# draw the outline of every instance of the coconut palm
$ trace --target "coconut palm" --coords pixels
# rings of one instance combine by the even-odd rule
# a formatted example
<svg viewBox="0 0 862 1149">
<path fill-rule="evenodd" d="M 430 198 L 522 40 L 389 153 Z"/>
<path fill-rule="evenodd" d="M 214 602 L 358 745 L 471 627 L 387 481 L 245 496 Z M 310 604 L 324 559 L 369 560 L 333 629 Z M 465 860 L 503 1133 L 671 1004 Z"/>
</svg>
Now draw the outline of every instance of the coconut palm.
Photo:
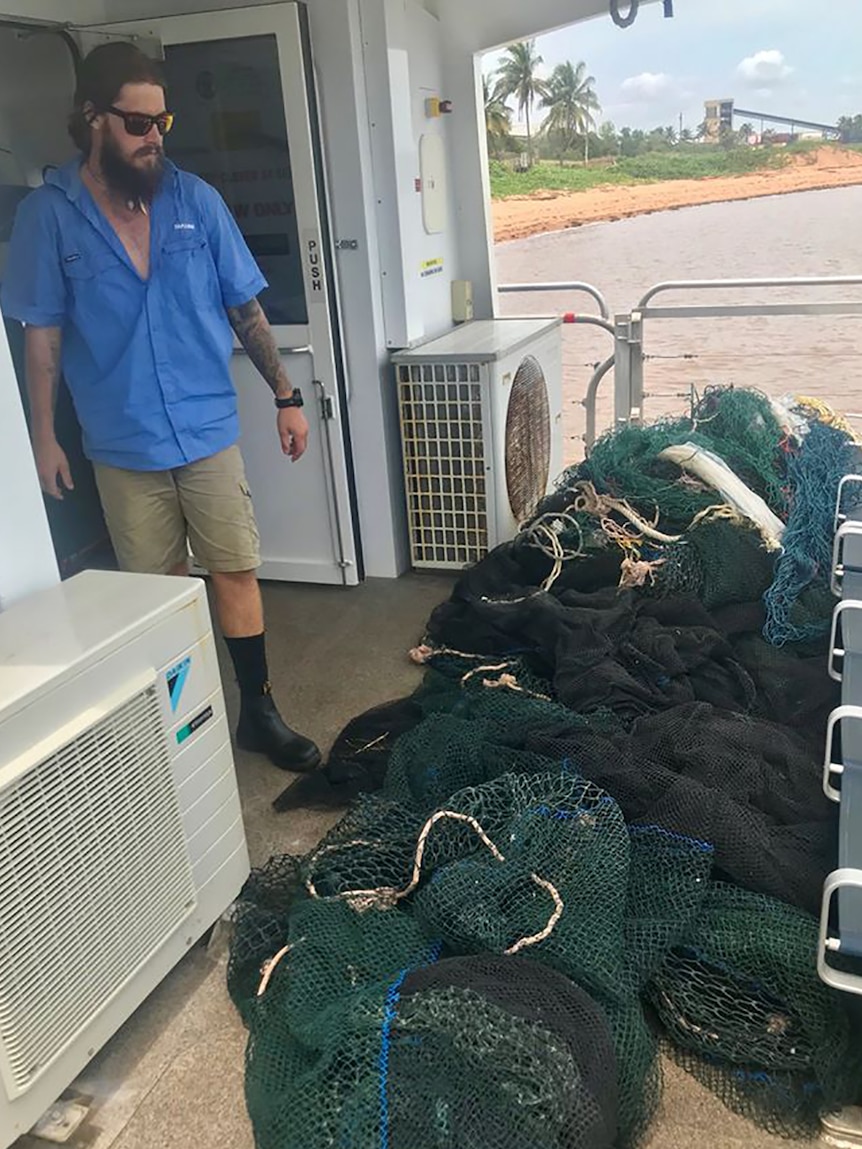
<svg viewBox="0 0 862 1149">
<path fill-rule="evenodd" d="M 495 158 L 499 158 L 500 147 L 509 137 L 511 126 L 511 111 L 501 93 L 499 83 L 493 83 L 492 78 L 486 75 L 483 78 L 483 90 L 486 130 L 489 146 Z"/>
<path fill-rule="evenodd" d="M 584 140 L 584 162 L 589 162 L 589 134 L 595 127 L 595 113 L 601 109 L 594 89 L 595 78 L 587 74 L 586 63 L 580 62 L 576 65 L 569 61 L 556 66 L 547 85 L 540 105 L 549 111 L 543 130 L 549 133 L 557 133 L 562 140 L 564 151 L 572 145 L 576 137 L 582 136 Z"/>
<path fill-rule="evenodd" d="M 513 96 L 516 100 L 519 113 L 524 116 L 526 125 L 528 158 L 532 163 L 532 142 L 530 114 L 536 101 L 544 96 L 547 90 L 546 82 L 538 75 L 538 70 L 543 62 L 542 57 L 537 54 L 535 40 L 514 43 L 508 47 L 497 72 L 497 92 L 505 100 Z"/>
</svg>

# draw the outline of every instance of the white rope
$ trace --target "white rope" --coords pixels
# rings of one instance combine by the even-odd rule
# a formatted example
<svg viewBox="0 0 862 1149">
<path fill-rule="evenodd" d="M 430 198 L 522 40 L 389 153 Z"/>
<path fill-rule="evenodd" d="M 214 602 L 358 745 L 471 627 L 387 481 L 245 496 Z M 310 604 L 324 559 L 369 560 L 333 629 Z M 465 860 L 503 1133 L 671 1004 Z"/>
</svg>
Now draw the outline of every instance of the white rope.
<svg viewBox="0 0 862 1149">
<path fill-rule="evenodd" d="M 351 908 L 360 913 L 372 908 L 389 909 L 412 894 L 421 882 L 423 860 L 428 838 L 433 827 L 441 820 L 452 820 L 468 825 L 499 863 L 505 862 L 504 856 L 473 816 L 453 811 L 440 810 L 427 820 L 418 837 L 411 880 L 404 888 L 385 887 L 340 892 L 333 897 L 347 901 Z M 556 887 L 550 882 L 532 872 L 531 880 L 552 897 L 554 908 L 545 927 L 539 933 L 521 939 L 504 951 L 508 956 L 546 940 L 559 922 L 564 910 L 564 903 Z M 310 864 L 311 868 L 326 853 L 358 846 L 378 846 L 382 844 L 359 840 L 325 846 L 313 855 Z M 310 896 L 316 899 L 321 898 L 312 880 L 308 878 L 305 883 Z M 286 947 L 269 965 L 267 984 L 275 965 L 291 947 Z"/>
</svg>

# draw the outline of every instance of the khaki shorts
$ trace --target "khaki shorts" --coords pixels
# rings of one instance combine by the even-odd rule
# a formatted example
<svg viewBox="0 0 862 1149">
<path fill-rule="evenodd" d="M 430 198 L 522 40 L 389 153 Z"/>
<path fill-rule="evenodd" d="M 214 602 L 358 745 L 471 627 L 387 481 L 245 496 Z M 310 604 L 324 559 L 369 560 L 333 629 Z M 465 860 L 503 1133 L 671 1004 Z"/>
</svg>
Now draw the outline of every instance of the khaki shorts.
<svg viewBox="0 0 862 1149">
<path fill-rule="evenodd" d="M 172 471 L 132 471 L 96 464 L 95 475 L 110 537 L 121 569 L 136 573 L 167 574 L 176 571 L 188 559 L 189 545 L 196 561 L 208 572 L 227 573 L 255 570 L 260 566 L 259 536 L 240 449 L 235 446 L 210 457 Z"/>
</svg>

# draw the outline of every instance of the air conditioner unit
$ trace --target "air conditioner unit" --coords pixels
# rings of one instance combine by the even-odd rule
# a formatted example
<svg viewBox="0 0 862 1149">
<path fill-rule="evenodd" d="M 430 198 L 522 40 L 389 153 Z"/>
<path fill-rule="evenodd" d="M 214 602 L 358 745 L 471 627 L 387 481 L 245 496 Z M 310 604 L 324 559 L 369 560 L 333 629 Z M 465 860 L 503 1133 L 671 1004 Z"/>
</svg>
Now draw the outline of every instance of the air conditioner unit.
<svg viewBox="0 0 862 1149">
<path fill-rule="evenodd" d="M 490 549 L 511 538 L 532 514 L 562 468 L 562 345 L 560 319 L 484 319 L 467 323 L 450 333 L 393 356 L 397 379 L 412 563 L 415 568 L 460 568 L 475 563 Z"/>
<path fill-rule="evenodd" d="M 25 599 L 0 615 L 0 1149 L 5 1149 L 35 1124 L 97 1052 L 237 896 L 250 870 L 215 648 L 204 587 L 201 581 L 88 571 L 59 586 Z"/>
</svg>

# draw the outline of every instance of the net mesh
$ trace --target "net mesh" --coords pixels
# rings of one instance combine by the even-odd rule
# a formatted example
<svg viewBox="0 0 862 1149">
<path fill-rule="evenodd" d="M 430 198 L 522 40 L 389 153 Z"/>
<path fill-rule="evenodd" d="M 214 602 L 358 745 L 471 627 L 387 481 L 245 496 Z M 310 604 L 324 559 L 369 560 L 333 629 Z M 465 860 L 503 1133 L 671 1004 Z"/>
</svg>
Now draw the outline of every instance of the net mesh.
<svg viewBox="0 0 862 1149">
<path fill-rule="evenodd" d="M 614 431 L 562 481 L 521 534 L 466 571 L 429 621 L 424 644 L 411 654 L 427 671 L 417 692 L 354 718 L 337 740 L 327 767 L 278 799 L 279 809 L 315 802 L 350 805 L 339 823 L 307 857 L 277 857 L 252 876 L 237 906 L 228 974 L 230 991 L 248 1027 L 247 1098 L 259 1149 L 444 1149 L 624 1149 L 641 1141 L 661 1099 L 660 1042 L 731 1107 L 782 1135 L 812 1131 L 821 1108 L 856 1102 L 862 1088 L 862 1026 L 851 1022 L 846 1002 L 816 978 L 817 911 L 824 877 L 836 864 L 836 811 L 820 790 L 825 722 L 840 697 L 825 672 L 823 629 L 834 607 L 825 582 L 835 487 L 850 458 L 848 434 L 812 407 L 797 409 L 790 428 L 758 393 L 714 388 L 697 404 L 691 419 Z M 690 441 L 717 454 L 787 524 L 783 551 L 768 550 L 760 529 L 703 484 L 658 457 L 666 446 Z"/>
</svg>

